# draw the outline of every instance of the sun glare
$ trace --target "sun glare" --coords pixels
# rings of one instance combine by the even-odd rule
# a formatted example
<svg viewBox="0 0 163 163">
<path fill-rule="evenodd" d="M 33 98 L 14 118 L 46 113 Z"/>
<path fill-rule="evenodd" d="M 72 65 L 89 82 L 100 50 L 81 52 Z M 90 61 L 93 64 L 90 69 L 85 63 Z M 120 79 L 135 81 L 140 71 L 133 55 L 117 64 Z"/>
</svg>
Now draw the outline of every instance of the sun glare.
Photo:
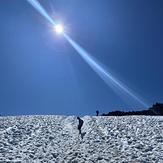
<svg viewBox="0 0 163 163">
<path fill-rule="evenodd" d="M 64 31 L 64 29 L 62 25 L 61 24 L 57 24 L 57 26 L 56 24 L 54 28 L 56 33 L 58 34 L 62 34 Z"/>
</svg>

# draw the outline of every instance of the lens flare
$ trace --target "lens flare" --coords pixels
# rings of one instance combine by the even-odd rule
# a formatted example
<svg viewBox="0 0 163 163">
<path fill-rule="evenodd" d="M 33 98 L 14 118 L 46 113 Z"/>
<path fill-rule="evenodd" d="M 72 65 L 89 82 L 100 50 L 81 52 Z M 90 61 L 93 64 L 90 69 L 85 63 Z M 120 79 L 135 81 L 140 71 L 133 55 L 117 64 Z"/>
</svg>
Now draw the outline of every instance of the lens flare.
<svg viewBox="0 0 163 163">
<path fill-rule="evenodd" d="M 63 34 L 64 30 L 63 26 L 60 24 L 58 24 L 54 26 L 55 32 L 58 34 Z"/>
<path fill-rule="evenodd" d="M 136 102 L 140 104 L 144 107 L 149 107 L 149 105 L 143 100 L 124 84 L 113 76 L 110 72 L 107 71 L 97 59 L 93 58 L 90 53 L 89 53 L 84 49 L 68 36 L 69 35 L 64 34 L 64 36 L 72 46 L 85 61 L 99 76 L 117 95 L 124 95 L 128 98 L 129 97 Z"/>
<path fill-rule="evenodd" d="M 56 23 L 49 15 L 39 2 L 38 0 L 27 0 L 40 14 L 48 20 L 51 24 L 56 25 Z"/>
<path fill-rule="evenodd" d="M 99 77 L 103 79 L 106 84 L 111 88 L 119 95 L 123 95 L 122 94 L 126 95 L 130 97 L 136 102 L 140 104 L 145 107 L 149 107 L 149 105 L 143 100 L 134 92 L 126 86 L 120 81 L 116 78 L 109 72 L 101 65 L 99 61 L 98 61 L 94 58 L 84 49 L 73 40 L 67 35 L 64 33 L 64 29 L 62 25 L 61 24 L 57 24 L 49 15 L 46 11 L 37 0 L 26 0 L 43 16 L 54 26 L 55 32 L 59 34 L 63 34 L 63 35 L 65 38 L 70 44 L 78 53 L 88 64 L 99 76 Z"/>
</svg>

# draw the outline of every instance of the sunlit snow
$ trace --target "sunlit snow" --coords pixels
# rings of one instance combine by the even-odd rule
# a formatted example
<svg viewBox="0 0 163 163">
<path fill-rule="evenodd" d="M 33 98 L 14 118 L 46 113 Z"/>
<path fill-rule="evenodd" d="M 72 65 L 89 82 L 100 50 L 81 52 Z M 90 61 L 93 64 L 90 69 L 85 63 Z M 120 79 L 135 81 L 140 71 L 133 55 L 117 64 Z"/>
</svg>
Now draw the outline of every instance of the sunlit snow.
<svg viewBox="0 0 163 163">
<path fill-rule="evenodd" d="M 0 162 L 16 162 L 31 163 L 35 162 L 66 163 L 76 163 L 80 162 L 95 163 L 108 163 L 143 162 L 163 162 L 163 117 L 137 116 L 113 117 L 94 117 L 88 116 L 80 117 L 84 120 L 84 124 L 82 128 L 83 139 L 82 140 L 77 129 L 78 121 L 75 116 L 18 116 L 16 117 L 0 117 Z"/>
</svg>

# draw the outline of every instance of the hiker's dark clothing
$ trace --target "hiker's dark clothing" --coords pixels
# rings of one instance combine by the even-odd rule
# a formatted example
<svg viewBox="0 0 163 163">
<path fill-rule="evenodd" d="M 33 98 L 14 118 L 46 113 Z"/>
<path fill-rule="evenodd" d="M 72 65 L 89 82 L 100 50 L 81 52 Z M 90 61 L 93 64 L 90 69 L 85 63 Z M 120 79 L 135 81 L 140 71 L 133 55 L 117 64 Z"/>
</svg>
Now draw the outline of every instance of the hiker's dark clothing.
<svg viewBox="0 0 163 163">
<path fill-rule="evenodd" d="M 97 109 L 96 114 L 97 117 L 99 115 L 99 111 Z"/>
<path fill-rule="evenodd" d="M 83 125 L 84 121 L 78 117 L 77 119 L 79 120 L 78 128 L 79 132 L 80 135 L 81 133 L 81 129 Z"/>
</svg>

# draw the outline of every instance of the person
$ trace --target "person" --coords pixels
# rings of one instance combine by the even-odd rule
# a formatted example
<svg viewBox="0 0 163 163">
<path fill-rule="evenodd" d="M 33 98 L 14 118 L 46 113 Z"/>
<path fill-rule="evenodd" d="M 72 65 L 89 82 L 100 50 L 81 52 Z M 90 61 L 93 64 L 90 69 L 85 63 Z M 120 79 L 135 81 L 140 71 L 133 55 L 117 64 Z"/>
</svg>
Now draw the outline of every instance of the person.
<svg viewBox="0 0 163 163">
<path fill-rule="evenodd" d="M 99 115 L 99 111 L 97 109 L 96 114 L 97 117 Z"/>
<path fill-rule="evenodd" d="M 79 117 L 77 117 L 77 118 L 79 122 L 78 126 L 79 134 L 81 134 L 81 129 L 83 125 L 84 121 Z"/>
</svg>

